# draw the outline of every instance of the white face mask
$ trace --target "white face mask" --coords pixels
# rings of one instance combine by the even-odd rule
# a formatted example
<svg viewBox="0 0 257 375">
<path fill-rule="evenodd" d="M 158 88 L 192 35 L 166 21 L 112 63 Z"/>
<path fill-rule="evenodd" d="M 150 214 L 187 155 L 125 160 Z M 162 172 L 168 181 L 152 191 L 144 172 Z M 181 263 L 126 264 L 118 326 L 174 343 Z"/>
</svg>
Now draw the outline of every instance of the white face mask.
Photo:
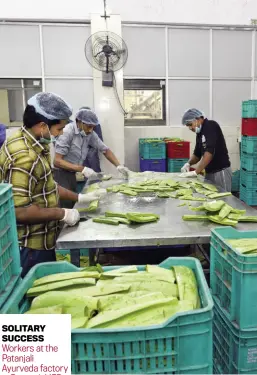
<svg viewBox="0 0 257 375">
<path fill-rule="evenodd" d="M 196 134 L 199 134 L 201 132 L 202 126 L 201 124 L 198 128 L 197 126 L 195 130 Z"/>
</svg>

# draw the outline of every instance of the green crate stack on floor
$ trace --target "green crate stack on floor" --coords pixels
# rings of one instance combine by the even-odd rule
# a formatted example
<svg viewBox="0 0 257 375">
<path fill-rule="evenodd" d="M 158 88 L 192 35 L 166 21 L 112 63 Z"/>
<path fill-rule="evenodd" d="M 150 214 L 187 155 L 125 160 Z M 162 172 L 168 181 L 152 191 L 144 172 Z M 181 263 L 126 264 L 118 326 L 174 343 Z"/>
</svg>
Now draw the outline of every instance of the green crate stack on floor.
<svg viewBox="0 0 257 375">
<path fill-rule="evenodd" d="M 249 100 L 242 103 L 242 125 L 241 148 L 241 158 L 240 181 L 240 199 L 246 203 L 246 204 L 254 206 L 257 205 L 257 100 Z"/>
<path fill-rule="evenodd" d="M 212 229 L 211 240 L 211 260 L 210 281 L 214 304 L 213 341 L 214 374 L 252 374 L 257 373 L 257 267 L 257 254 L 246 255 L 233 247 L 228 241 L 246 238 L 247 239 L 257 239 L 257 231 L 249 231 L 241 232 L 231 227 Z"/>
<path fill-rule="evenodd" d="M 185 141 L 177 138 L 167 138 L 165 139 L 167 150 L 167 162 L 168 172 L 173 173 L 180 173 L 181 169 L 188 160 L 190 156 L 190 142 Z"/>
<path fill-rule="evenodd" d="M 166 161 L 166 145 L 163 138 L 139 138 L 139 156 L 140 172 L 150 171 L 157 172 L 166 172 L 167 168 Z"/>
</svg>

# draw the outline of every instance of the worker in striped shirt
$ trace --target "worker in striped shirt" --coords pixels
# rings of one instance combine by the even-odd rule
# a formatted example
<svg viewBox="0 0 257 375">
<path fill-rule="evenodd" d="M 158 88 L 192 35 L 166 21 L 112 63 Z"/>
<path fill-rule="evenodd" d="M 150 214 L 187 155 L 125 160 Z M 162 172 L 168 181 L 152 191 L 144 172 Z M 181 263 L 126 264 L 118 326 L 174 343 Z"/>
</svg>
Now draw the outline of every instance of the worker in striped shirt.
<svg viewBox="0 0 257 375">
<path fill-rule="evenodd" d="M 83 194 L 77 194 L 56 184 L 52 173 L 49 147 L 49 143 L 57 136 L 61 135 L 72 113 L 71 107 L 60 97 L 51 93 L 39 93 L 29 99 L 23 118 L 23 127 L 6 140 L 0 151 L 0 181 L 13 184 L 13 194 L 18 230 L 18 237 L 21 253 L 21 264 L 23 268 L 22 277 L 26 274 L 32 266 L 38 263 L 55 261 L 55 246 L 61 222 L 73 227 L 80 219 L 79 212 L 75 209 L 63 209 L 59 207 L 59 198 L 87 204 L 92 201 L 100 198 L 105 192 L 101 190 L 93 193 Z"/>
</svg>

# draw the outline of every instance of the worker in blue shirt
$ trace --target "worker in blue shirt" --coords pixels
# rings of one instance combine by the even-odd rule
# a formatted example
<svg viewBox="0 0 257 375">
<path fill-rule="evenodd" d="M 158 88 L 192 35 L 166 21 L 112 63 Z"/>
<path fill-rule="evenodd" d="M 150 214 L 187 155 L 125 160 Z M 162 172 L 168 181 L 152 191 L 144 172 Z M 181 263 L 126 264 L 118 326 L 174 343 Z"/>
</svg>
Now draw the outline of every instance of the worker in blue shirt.
<svg viewBox="0 0 257 375">
<path fill-rule="evenodd" d="M 97 149 L 91 146 L 89 146 L 88 149 L 88 153 L 86 159 L 83 164 L 83 165 L 88 167 L 92 169 L 96 172 L 101 172 L 101 168 L 100 163 L 99 153 Z M 93 130 L 98 136 L 101 140 L 103 143 L 103 139 L 101 127 L 100 123 L 94 127 Z M 81 107 L 80 110 L 84 109 L 91 110 L 91 109 L 92 108 L 84 106 L 86 107 Z"/>
</svg>

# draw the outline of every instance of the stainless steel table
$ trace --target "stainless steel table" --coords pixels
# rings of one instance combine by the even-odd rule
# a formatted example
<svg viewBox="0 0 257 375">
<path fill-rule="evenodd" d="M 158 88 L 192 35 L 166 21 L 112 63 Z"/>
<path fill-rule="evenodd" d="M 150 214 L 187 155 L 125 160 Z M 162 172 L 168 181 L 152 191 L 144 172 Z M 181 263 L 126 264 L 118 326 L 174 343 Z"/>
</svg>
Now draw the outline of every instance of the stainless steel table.
<svg viewBox="0 0 257 375">
<path fill-rule="evenodd" d="M 205 244 L 210 242 L 211 229 L 217 227 L 218 224 L 203 222 L 187 222 L 182 220 L 182 215 L 187 214 L 194 214 L 185 206 L 179 207 L 181 200 L 169 198 L 157 198 L 154 193 L 147 193 L 141 194 L 135 197 L 128 196 L 118 193 L 110 193 L 100 203 L 100 207 L 98 211 L 89 215 L 91 217 L 103 215 L 105 211 L 128 212 L 152 212 L 160 215 L 160 220 L 155 223 L 133 226 L 122 225 L 114 226 L 95 223 L 91 220 L 81 222 L 76 226 L 63 229 L 58 239 L 57 244 L 57 249 L 80 249 L 86 248 L 93 249 L 122 247 L 155 246 L 174 245 Z M 175 179 L 185 182 L 188 180 L 179 178 L 179 174 L 165 173 L 167 174 L 156 173 L 147 175 L 141 174 L 140 177 L 134 177 L 129 183 L 151 178 L 162 179 Z M 247 210 L 247 215 L 253 215 L 257 216 L 256 210 L 246 205 L 234 196 L 223 198 L 226 202 L 235 208 Z M 252 230 L 257 228 L 257 223 L 241 223 L 237 225 L 237 230 Z M 101 182 L 101 187 L 106 187 L 124 182 L 124 180 L 114 179 L 106 182 Z M 202 204 L 202 202 L 196 202 L 184 201 L 195 206 Z"/>
</svg>

